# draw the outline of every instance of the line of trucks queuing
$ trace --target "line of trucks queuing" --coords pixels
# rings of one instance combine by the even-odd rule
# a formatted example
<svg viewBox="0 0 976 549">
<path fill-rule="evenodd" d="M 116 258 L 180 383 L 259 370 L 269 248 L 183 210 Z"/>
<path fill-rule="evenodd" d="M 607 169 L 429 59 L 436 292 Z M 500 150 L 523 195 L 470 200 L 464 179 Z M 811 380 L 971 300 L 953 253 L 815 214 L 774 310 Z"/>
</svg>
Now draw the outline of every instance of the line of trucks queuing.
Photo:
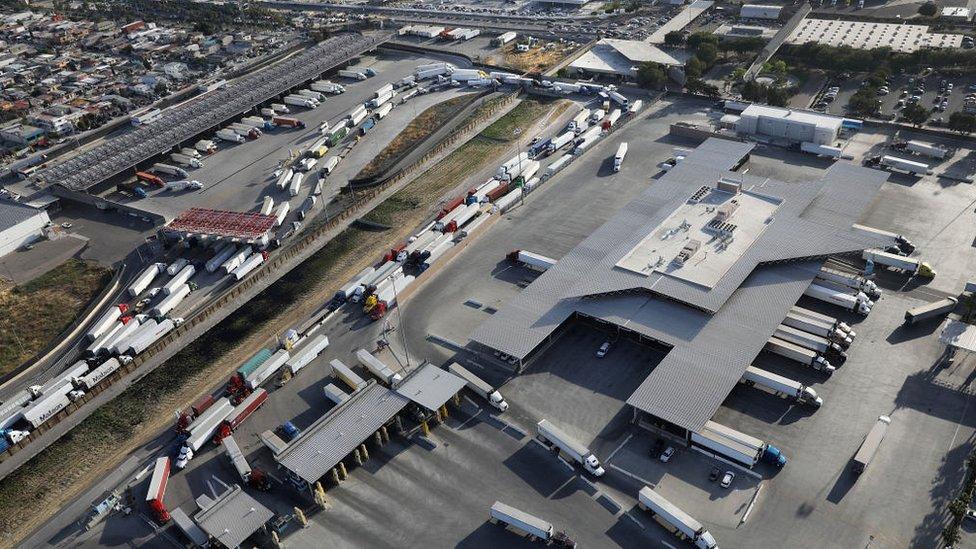
<svg viewBox="0 0 976 549">
<path fill-rule="evenodd" d="M 879 155 L 866 160 L 866 165 L 878 165 L 915 175 L 931 175 L 933 172 L 929 164 L 915 160 L 906 159 L 890 155 Z M 954 151 L 945 147 L 913 140 L 907 141 L 898 141 L 888 145 L 891 149 L 912 154 L 916 156 L 928 157 L 938 161 L 944 160 L 952 156 Z"/>
</svg>

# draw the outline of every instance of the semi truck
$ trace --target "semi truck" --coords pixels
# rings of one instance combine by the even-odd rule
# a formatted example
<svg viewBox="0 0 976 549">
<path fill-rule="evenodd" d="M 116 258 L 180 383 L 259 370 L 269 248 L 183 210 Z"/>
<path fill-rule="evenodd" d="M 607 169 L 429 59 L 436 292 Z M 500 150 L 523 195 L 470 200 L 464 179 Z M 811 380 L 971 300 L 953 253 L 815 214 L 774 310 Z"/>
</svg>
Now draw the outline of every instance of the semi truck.
<svg viewBox="0 0 976 549">
<path fill-rule="evenodd" d="M 367 76 L 363 73 L 359 71 L 347 69 L 343 69 L 338 71 L 338 76 L 349 79 L 362 81 L 367 79 Z"/>
<path fill-rule="evenodd" d="M 374 114 L 375 114 L 377 120 L 380 120 L 390 113 L 393 107 L 393 103 L 386 103 L 377 109 Z"/>
<path fill-rule="evenodd" d="M 361 287 L 376 271 L 375 267 L 367 267 L 350 280 L 347 284 L 338 290 L 332 299 L 332 305 L 337 307 L 351 299 L 357 288 Z"/>
<path fill-rule="evenodd" d="M 638 492 L 638 504 L 640 509 L 651 513 L 656 521 L 671 533 L 689 541 L 700 549 L 718 549 L 717 543 L 711 533 L 699 522 L 686 513 L 649 487 L 644 485 Z"/>
<path fill-rule="evenodd" d="M 288 127 L 296 129 L 305 129 L 306 125 L 303 121 L 290 117 L 279 117 L 274 117 L 273 122 L 277 127 Z"/>
<path fill-rule="evenodd" d="M 252 250 L 251 246 L 245 246 L 238 250 L 225 261 L 220 267 L 226 275 L 230 273 L 242 263 L 252 254 Z"/>
<path fill-rule="evenodd" d="M 864 250 L 862 255 L 863 259 L 872 263 L 906 271 L 913 276 L 915 275 L 926 278 L 932 278 L 936 275 L 936 271 L 927 263 L 915 258 L 898 255 L 874 249 Z"/>
<path fill-rule="evenodd" d="M 568 144 L 574 141 L 575 135 L 572 131 L 568 131 L 553 138 L 548 145 L 547 148 L 548 153 L 553 153 Z"/>
<path fill-rule="evenodd" d="M 260 209 L 260 213 L 264 215 L 270 215 L 273 210 L 275 203 L 273 197 L 269 196 L 265 196 L 263 199 L 261 208 Z"/>
<path fill-rule="evenodd" d="M 174 463 L 177 469 L 183 469 L 196 452 L 208 441 L 212 439 L 213 435 L 222 423 L 232 411 L 234 407 L 227 397 L 221 397 L 200 415 L 194 419 L 187 429 L 187 436 L 177 458 Z"/>
<path fill-rule="evenodd" d="M 958 303 L 958 299 L 954 297 L 947 297 L 947 298 L 934 302 L 914 307 L 905 312 L 904 320 L 905 324 L 911 325 L 931 318 L 942 317 L 953 311 Z"/>
<path fill-rule="evenodd" d="M 905 149 L 916 154 L 938 159 L 944 159 L 950 155 L 950 151 L 944 147 L 913 140 L 910 140 L 905 143 Z"/>
<path fill-rule="evenodd" d="M 298 95 L 288 95 L 283 100 L 286 104 L 294 106 L 305 107 L 303 108 L 313 109 L 317 106 L 317 102 L 316 102 L 310 98 Z"/>
<path fill-rule="evenodd" d="M 75 386 L 80 389 L 86 391 L 90 391 L 100 382 L 119 369 L 122 365 L 118 358 L 112 357 L 91 371 L 75 380 Z"/>
<path fill-rule="evenodd" d="M 821 323 L 827 326 L 831 329 L 836 329 L 846 333 L 848 337 L 852 340 L 856 338 L 856 332 L 847 323 L 840 321 L 835 317 L 816 312 L 799 306 L 794 305 L 789 311 L 789 315 L 803 318 Z"/>
<path fill-rule="evenodd" d="M 837 369 L 826 359 L 817 352 L 772 336 L 765 345 L 765 349 L 773 353 L 795 361 L 831 375 Z"/>
<path fill-rule="evenodd" d="M 294 175 L 294 171 L 291 167 L 281 172 L 276 181 L 276 187 L 281 190 L 286 189 L 291 180 L 292 176 Z"/>
<path fill-rule="evenodd" d="M 597 477 L 604 475 L 605 471 L 598 458 L 586 447 L 547 420 L 543 419 L 537 425 L 539 439 L 550 448 L 556 448 L 578 463 L 588 472 Z"/>
<path fill-rule="evenodd" d="M 142 181 L 156 186 L 161 188 L 165 185 L 165 181 L 161 178 L 151 173 L 145 172 L 140 171 L 135 173 L 135 176 L 138 181 Z"/>
<path fill-rule="evenodd" d="M 215 142 L 211 140 L 202 139 L 197 141 L 194 146 L 195 150 L 207 154 L 214 154 L 217 150 L 217 146 Z"/>
<path fill-rule="evenodd" d="M 284 349 L 280 349 L 258 367 L 245 378 L 245 382 L 252 390 L 256 389 L 265 381 L 277 372 L 290 358 L 290 353 Z"/>
<path fill-rule="evenodd" d="M 402 376 L 394 371 L 388 366 L 366 350 L 364 349 L 359 349 L 354 353 L 359 363 L 379 379 L 388 385 L 393 386 L 397 385 L 402 380 Z"/>
<path fill-rule="evenodd" d="M 100 316 L 98 320 L 94 323 L 86 334 L 89 341 L 94 341 L 103 334 L 110 330 L 122 316 L 122 312 L 118 306 L 113 306 Z"/>
<path fill-rule="evenodd" d="M 317 81 L 311 84 L 310 88 L 315 91 L 332 94 L 339 94 L 344 92 L 345 88 L 339 84 L 326 80 L 321 81 Z"/>
<path fill-rule="evenodd" d="M 133 298 L 137 296 L 147 289 L 155 278 L 159 275 L 166 266 L 165 264 L 157 263 L 149 266 L 141 272 L 127 289 L 128 294 Z"/>
<path fill-rule="evenodd" d="M 825 338 L 830 341 L 835 342 L 845 349 L 849 347 L 853 340 L 848 333 L 828 323 L 819 321 L 815 319 L 796 314 L 789 311 L 781 324 Z"/>
<path fill-rule="evenodd" d="M 215 137 L 221 140 L 236 143 L 243 143 L 246 141 L 244 137 L 240 135 L 232 129 L 221 129 L 216 132 Z"/>
<path fill-rule="evenodd" d="M 613 160 L 613 172 L 615 173 L 620 171 L 623 162 L 628 150 L 628 146 L 627 142 L 622 142 L 618 148 Z"/>
<path fill-rule="evenodd" d="M 813 388 L 807 387 L 796 381 L 749 365 L 740 382 L 750 386 L 759 385 L 771 390 L 777 394 L 784 394 L 801 403 L 808 404 L 818 409 L 824 403 Z"/>
<path fill-rule="evenodd" d="M 833 364 L 839 366 L 844 364 L 847 359 L 847 355 L 842 346 L 825 338 L 791 327 L 780 324 L 774 332 L 773 337 L 789 342 L 814 351 L 820 354 Z"/>
<path fill-rule="evenodd" d="M 162 163 L 157 163 L 153 165 L 153 171 L 160 173 L 164 173 L 178 177 L 184 178 L 188 177 L 188 173 L 182 168 Z"/>
<path fill-rule="evenodd" d="M 843 291 L 826 287 L 822 285 L 812 284 L 805 290 L 804 295 L 835 305 L 842 307 L 843 309 L 863 315 L 869 314 L 874 303 L 868 299 L 866 295 L 860 292 L 856 295 Z"/>
<path fill-rule="evenodd" d="M 448 367 L 448 371 L 465 380 L 467 387 L 490 403 L 494 407 L 502 412 L 506 411 L 509 406 L 508 404 L 499 392 L 486 382 L 456 362 L 451 362 Z"/>
<path fill-rule="evenodd" d="M 164 498 L 170 474 L 170 457 L 163 456 L 158 458 L 155 463 L 153 471 L 147 491 L 146 501 L 160 523 L 165 523 L 170 520 L 170 515 L 164 504 Z"/>
<path fill-rule="evenodd" d="M 199 190 L 203 188 L 203 184 L 197 180 L 181 180 L 177 181 L 173 181 L 166 184 L 164 189 L 173 192 L 179 192 L 187 190 Z"/>
<path fill-rule="evenodd" d="M 272 103 L 270 106 L 273 111 L 278 114 L 289 114 L 290 110 L 286 104 L 280 103 Z M 277 124 L 277 120 L 273 123 Z"/>
<path fill-rule="evenodd" d="M 531 252 L 523 250 L 515 250 L 506 255 L 507 260 L 521 264 L 533 270 L 540 272 L 544 272 L 556 264 L 557 260 L 553 259 Z"/>
<path fill-rule="evenodd" d="M 316 102 L 320 104 L 326 100 L 325 96 L 320 92 L 314 90 L 308 89 L 301 89 L 296 92 L 296 94 L 301 96 L 311 98 Z"/>
<path fill-rule="evenodd" d="M 354 392 L 366 386 L 367 382 L 358 375 L 350 368 L 341 361 L 337 359 L 334 359 L 329 362 L 334 375 L 349 386 Z"/>
<path fill-rule="evenodd" d="M 510 506 L 497 501 L 492 506 L 489 513 L 489 521 L 493 524 L 502 524 L 521 535 L 528 536 L 531 541 L 539 540 L 557 547 L 573 548 L 577 545 L 565 533 L 556 531 L 551 523 Z"/>
<path fill-rule="evenodd" d="M 861 474 L 873 459 L 880 445 L 883 440 L 891 420 L 890 416 L 881 415 L 867 435 L 859 448 L 852 461 L 852 468 L 855 474 Z"/>
<path fill-rule="evenodd" d="M 246 485 L 249 483 L 250 477 L 252 470 L 235 439 L 232 435 L 228 435 L 221 442 L 231 465 L 236 471 L 242 482 Z"/>
<path fill-rule="evenodd" d="M 753 437 L 712 421 L 707 421 L 701 432 L 692 432 L 691 437 L 692 443 L 720 454 L 732 460 L 751 468 L 761 461 L 781 468 L 787 464 L 787 459 L 778 448 Z"/>
<path fill-rule="evenodd" d="M 889 168 L 902 171 L 911 174 L 916 175 L 920 174 L 925 175 L 930 175 L 933 173 L 928 164 L 887 155 L 880 157 L 880 164 Z"/>
<path fill-rule="evenodd" d="M 300 190 L 303 177 L 303 173 L 297 172 L 293 174 L 288 189 L 289 195 L 293 197 L 298 195 Z"/>
<path fill-rule="evenodd" d="M 502 46 L 516 39 L 517 37 L 517 33 L 513 31 L 509 31 L 499 35 L 491 40 L 492 45 L 498 46 Z"/>
<path fill-rule="evenodd" d="M 875 300 L 879 299 L 882 295 L 882 291 L 873 280 L 868 279 L 855 273 L 847 272 L 824 266 L 816 276 L 815 281 L 821 280 L 845 286 L 852 289 L 865 293 L 870 299 Z"/>
<path fill-rule="evenodd" d="M 196 158 L 183 153 L 172 153 L 170 156 L 171 160 L 176 163 L 181 165 L 188 166 L 192 168 L 201 168 L 203 165 L 201 161 Z"/>
<path fill-rule="evenodd" d="M 323 163 L 323 165 L 320 169 L 320 175 L 328 175 L 332 173 L 338 165 L 340 160 L 339 156 L 335 155 L 327 158 Z"/>
<path fill-rule="evenodd" d="M 181 508 L 177 507 L 171 513 L 171 517 L 173 521 L 186 538 L 197 547 L 206 547 L 209 543 L 209 538 L 205 532 L 191 519 L 186 514 Z"/>
<path fill-rule="evenodd" d="M 251 272 L 264 263 L 265 259 L 264 253 L 254 253 L 233 270 L 230 274 L 237 282 L 244 278 Z"/>
</svg>

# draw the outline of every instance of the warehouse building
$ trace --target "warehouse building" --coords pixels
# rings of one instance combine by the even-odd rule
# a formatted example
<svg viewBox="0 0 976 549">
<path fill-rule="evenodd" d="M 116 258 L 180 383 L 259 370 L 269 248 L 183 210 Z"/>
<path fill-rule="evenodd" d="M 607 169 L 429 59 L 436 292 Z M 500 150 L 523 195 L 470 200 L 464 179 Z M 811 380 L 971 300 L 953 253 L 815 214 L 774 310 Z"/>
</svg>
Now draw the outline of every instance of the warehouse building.
<svg viewBox="0 0 976 549">
<path fill-rule="evenodd" d="M 779 18 L 782 10 L 782 6 L 753 4 L 745 4 L 741 6 L 739 17 L 745 19 L 756 19 L 775 20 Z"/>
<path fill-rule="evenodd" d="M 671 78 L 682 83 L 684 76 L 683 67 L 690 56 L 683 50 L 666 51 L 654 45 L 642 41 L 613 39 L 602 39 L 575 60 L 569 66 L 570 71 L 581 77 L 610 77 L 621 81 L 635 79 L 639 65 L 648 62 L 653 62 L 666 68 Z"/>
<path fill-rule="evenodd" d="M 664 44 L 666 35 L 671 32 L 682 31 L 695 20 L 710 9 L 715 3 L 710 0 L 695 0 L 652 33 L 645 41 L 651 44 Z"/>
<path fill-rule="evenodd" d="M 789 144 L 807 142 L 819 145 L 833 145 L 844 125 L 844 118 L 806 111 L 801 111 L 764 105 L 753 104 L 744 109 L 734 122 L 735 130 L 738 134 L 761 140 L 784 141 Z"/>
<path fill-rule="evenodd" d="M 863 249 L 885 244 L 888 239 L 852 227 L 874 199 L 887 174 L 839 161 L 814 182 L 788 183 L 731 171 L 748 159 L 752 144 L 710 138 L 621 210 L 476 329 L 471 338 L 473 350 L 484 353 L 501 352 L 517 358 L 521 368 L 541 354 L 569 323 L 580 320 L 597 322 L 612 334 L 670 350 L 627 400 L 638 423 L 687 437 L 703 429 L 830 255 L 859 254 Z"/>
<path fill-rule="evenodd" d="M 6 255 L 43 238 L 43 231 L 51 223 L 47 211 L 11 201 L 0 199 L 0 258 Z"/>
<path fill-rule="evenodd" d="M 961 48 L 963 34 L 932 33 L 927 25 L 918 25 L 895 23 L 882 23 L 842 20 L 814 19 L 803 19 L 786 40 L 787 44 L 804 44 L 812 42 L 837 47 L 845 46 L 857 49 L 872 49 L 884 47 L 900 53 L 911 53 L 924 48 Z"/>
</svg>

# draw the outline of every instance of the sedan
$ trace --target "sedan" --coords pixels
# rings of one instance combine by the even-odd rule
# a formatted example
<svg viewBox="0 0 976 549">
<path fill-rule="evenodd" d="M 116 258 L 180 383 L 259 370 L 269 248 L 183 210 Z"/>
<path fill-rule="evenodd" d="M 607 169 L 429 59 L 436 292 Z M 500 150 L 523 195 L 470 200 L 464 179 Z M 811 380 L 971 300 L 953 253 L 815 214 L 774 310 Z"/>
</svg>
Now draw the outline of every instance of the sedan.
<svg viewBox="0 0 976 549">
<path fill-rule="evenodd" d="M 730 471 L 726 471 L 725 475 L 724 475 L 720 484 L 724 488 L 729 488 L 734 480 L 735 476 L 734 472 Z"/>
<path fill-rule="evenodd" d="M 610 346 L 610 342 L 604 342 L 599 348 L 595 355 L 599 358 L 605 357 L 609 350 Z"/>
<path fill-rule="evenodd" d="M 675 453 L 675 448 L 669 446 L 661 455 L 659 459 L 662 463 L 668 463 Z"/>
</svg>

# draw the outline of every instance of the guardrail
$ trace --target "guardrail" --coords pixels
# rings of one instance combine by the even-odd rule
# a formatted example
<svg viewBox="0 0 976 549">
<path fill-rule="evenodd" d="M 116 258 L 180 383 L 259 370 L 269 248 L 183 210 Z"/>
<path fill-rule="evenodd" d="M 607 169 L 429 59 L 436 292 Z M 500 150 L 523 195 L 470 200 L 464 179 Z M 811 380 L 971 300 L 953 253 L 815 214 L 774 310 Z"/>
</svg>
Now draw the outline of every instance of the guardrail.
<svg viewBox="0 0 976 549">
<path fill-rule="evenodd" d="M 428 163 L 434 161 L 452 145 L 470 138 L 470 134 L 516 101 L 518 91 L 508 95 L 469 123 L 458 129 L 442 143 L 426 154 L 413 165 L 382 184 L 365 191 L 347 208 L 335 216 L 308 228 L 303 236 L 282 248 L 269 260 L 240 282 L 224 290 L 204 307 L 186 318 L 185 322 L 119 369 L 88 392 L 33 431 L 23 440 L 0 454 L 0 479 L 4 478 L 69 431 L 98 409 L 102 402 L 92 402 L 101 394 L 109 392 L 108 398 L 113 398 L 161 365 L 183 347 L 202 335 L 284 274 L 312 255 L 369 209 L 372 201 L 394 192 L 428 168 Z"/>
</svg>

